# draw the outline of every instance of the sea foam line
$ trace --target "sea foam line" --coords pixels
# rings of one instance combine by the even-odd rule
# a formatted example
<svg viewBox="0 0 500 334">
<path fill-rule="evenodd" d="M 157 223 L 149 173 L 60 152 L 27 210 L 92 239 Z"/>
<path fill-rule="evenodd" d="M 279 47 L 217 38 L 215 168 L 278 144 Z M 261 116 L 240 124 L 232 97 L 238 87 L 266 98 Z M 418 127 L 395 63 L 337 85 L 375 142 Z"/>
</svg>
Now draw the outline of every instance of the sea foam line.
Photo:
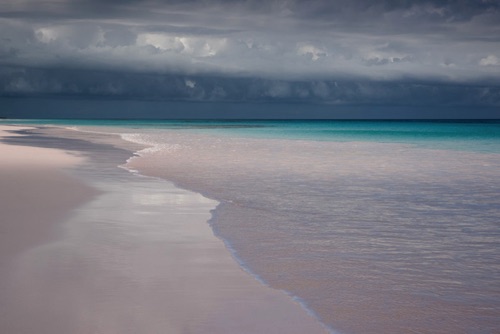
<svg viewBox="0 0 500 334">
<path fill-rule="evenodd" d="M 214 223 L 217 219 L 217 209 L 222 203 L 217 199 L 210 198 L 218 202 L 218 204 L 214 209 L 210 211 L 211 217 L 207 222 L 211 228 L 215 236 L 223 242 L 226 248 L 239 266 L 243 270 L 263 285 L 272 289 L 280 291 L 290 297 L 294 302 L 298 303 L 305 312 L 316 320 L 331 334 L 340 334 L 321 321 L 319 317 L 306 303 L 302 298 L 294 295 L 288 291 L 274 288 L 269 284 L 259 275 L 252 271 L 238 255 L 236 250 L 230 241 L 222 237 L 218 232 Z M 134 152 L 134 155 L 127 159 L 127 163 L 119 167 L 124 168 L 137 175 L 144 176 L 138 171 L 130 168 L 126 166 L 129 161 L 143 156 L 161 151 L 172 153 L 182 148 L 182 146 L 178 144 L 172 144 L 158 143 L 151 140 L 147 140 L 142 134 L 136 133 L 119 133 L 122 139 L 131 142 L 142 145 L 146 145 L 150 147 Z M 196 192 L 207 198 L 209 197 L 202 193 Z M 225 202 L 231 203 L 230 199 L 222 202 Z M 173 183 L 175 186 L 179 186 L 177 184 Z M 186 190 L 192 191 L 190 188 Z M 158 179 L 164 180 L 161 178 L 155 178 Z"/>
<path fill-rule="evenodd" d="M 211 217 L 207 222 L 211 228 L 215 237 L 222 241 L 225 247 L 229 252 L 240 268 L 266 287 L 279 291 L 285 294 L 298 304 L 308 315 L 317 320 L 326 331 L 331 334 L 341 334 L 320 320 L 319 316 L 312 310 L 302 298 L 294 295 L 288 291 L 281 289 L 276 289 L 269 284 L 259 275 L 252 271 L 238 255 L 236 250 L 230 241 L 222 237 L 218 232 L 214 224 L 217 219 L 217 208 L 222 204 L 220 200 L 212 198 L 200 192 L 180 187 L 174 182 L 157 177 L 141 174 L 140 171 L 134 169 L 127 166 L 132 160 L 161 151 L 171 153 L 183 148 L 182 145 L 176 144 L 158 143 L 147 139 L 143 134 L 139 133 L 102 132 L 89 130 L 85 130 L 75 126 L 76 127 L 64 127 L 67 129 L 81 132 L 118 135 L 122 140 L 148 147 L 133 152 L 133 155 L 127 159 L 125 163 L 116 167 L 124 169 L 135 175 L 142 177 L 150 178 L 163 181 L 168 181 L 176 187 L 197 193 L 206 198 L 216 201 L 217 203 L 214 209 L 210 210 Z M 230 199 L 222 202 L 231 203 Z"/>
</svg>

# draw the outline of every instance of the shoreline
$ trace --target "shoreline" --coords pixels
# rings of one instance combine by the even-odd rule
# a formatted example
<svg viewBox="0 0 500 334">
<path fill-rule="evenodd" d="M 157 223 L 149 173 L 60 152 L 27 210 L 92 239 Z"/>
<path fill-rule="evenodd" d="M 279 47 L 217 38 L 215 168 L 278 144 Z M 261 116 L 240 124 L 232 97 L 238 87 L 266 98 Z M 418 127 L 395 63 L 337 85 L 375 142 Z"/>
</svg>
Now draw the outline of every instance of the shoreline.
<svg viewBox="0 0 500 334">
<path fill-rule="evenodd" d="M 53 275 L 44 268 L 37 267 L 36 263 L 52 261 L 57 270 L 79 272 L 76 282 L 64 280 L 61 286 L 71 299 L 54 304 L 48 318 L 56 319 L 55 309 L 68 319 L 56 328 L 52 323 L 45 332 L 61 333 L 75 326 L 98 326 L 95 332 L 130 333 L 139 331 L 147 333 L 167 329 L 169 333 L 200 332 L 234 333 L 286 332 L 291 333 L 327 333 L 325 327 L 297 302 L 283 292 L 263 285 L 236 263 L 221 239 L 217 238 L 207 222 L 210 218 L 209 206 L 213 209 L 213 203 L 197 194 L 174 187 L 170 182 L 150 177 L 138 177 L 129 171 L 119 168 L 116 160 L 107 156 L 122 145 L 129 149 L 119 154 L 120 160 L 128 152 L 135 152 L 138 147 L 109 135 L 101 135 L 109 148 L 100 147 L 104 152 L 82 150 L 82 155 L 91 155 L 84 169 L 84 179 L 91 174 L 94 185 L 104 191 L 99 199 L 77 210 L 70 219 L 66 219 L 64 228 L 59 240 L 38 248 L 36 252 L 26 253 L 17 275 L 20 279 L 16 291 L 23 290 L 27 274 L 39 279 L 31 288 L 32 293 L 44 295 L 43 287 L 48 284 L 52 293 L 55 288 L 49 282 Z M 32 131 L 46 137 L 60 137 L 63 147 L 65 139 L 72 146 L 81 146 L 88 136 L 57 128 L 44 128 Z M 103 303 L 92 287 L 97 278 L 111 297 Z M 79 264 L 81 256 L 92 260 L 81 268 L 66 262 L 65 257 L 72 255 Z M 28 308 L 35 319 L 50 311 L 37 309 L 38 302 Z M 86 310 L 88 319 L 83 323 L 75 317 L 74 308 Z M 75 293 L 87 296 L 85 301 L 72 297 Z M 123 318 L 123 314 L 131 314 L 132 320 Z M 123 216 L 123 207 L 128 207 L 127 216 Z M 143 312 L 133 311 L 139 304 Z M 93 176 L 96 171 L 102 171 L 103 175 Z M 93 137 L 92 142 L 100 142 L 100 138 Z M 116 254 L 109 259 L 106 254 Z M 118 258 L 120 264 L 112 265 Z M 96 230 L 100 231 L 98 236 L 94 236 Z M 104 244 L 99 238 L 107 239 Z"/>
<path fill-rule="evenodd" d="M 37 147 L 12 145 L 4 143 L 5 139 L 23 136 L 13 131 L 33 129 L 35 127 L 23 127 L 0 125 L 0 152 L 5 158 L 0 161 L 0 212 L 2 212 L 2 232 L 0 236 L 0 258 L 5 261 L 8 257 L 13 256 L 40 243 L 48 242 L 56 234 L 55 230 L 60 222 L 70 215 L 73 210 L 95 198 L 99 192 L 68 173 L 68 170 L 82 163 L 84 158 L 66 151 Z"/>
<path fill-rule="evenodd" d="M 126 160 L 124 164 L 117 166 L 128 171 L 133 174 L 143 177 L 150 178 L 171 183 L 176 187 L 200 195 L 216 202 L 215 207 L 210 212 L 210 218 L 206 222 L 216 238 L 220 240 L 239 268 L 254 279 L 260 284 L 265 287 L 286 295 L 293 303 L 297 303 L 307 314 L 320 324 L 324 331 L 331 333 L 337 333 L 334 330 L 320 320 L 317 314 L 310 308 L 309 308 L 304 300 L 288 291 L 274 288 L 256 273 L 251 270 L 239 256 L 229 240 L 226 239 L 218 232 L 214 222 L 217 218 L 217 211 L 224 203 L 211 197 L 204 193 L 178 184 L 173 180 L 158 176 L 143 174 L 139 171 L 126 165 L 131 165 L 133 160 L 139 159 L 148 153 L 162 150 L 153 144 L 136 141 L 132 139 L 126 139 L 127 135 L 135 135 L 132 133 L 112 133 L 118 135 L 122 141 L 144 146 L 145 147 L 134 151 L 132 156 Z M 98 133 L 104 133 L 97 131 L 87 131 L 78 127 L 74 127 L 69 129 L 77 132 Z"/>
<path fill-rule="evenodd" d="M 207 222 L 215 237 L 222 241 L 226 249 L 230 254 L 233 259 L 242 270 L 253 278 L 262 285 L 266 287 L 282 293 L 289 297 L 293 302 L 298 303 L 303 310 L 310 316 L 320 323 L 328 333 L 338 333 L 335 330 L 321 320 L 318 314 L 308 305 L 304 299 L 295 295 L 290 291 L 273 287 L 273 286 L 250 268 L 238 254 L 231 241 L 226 238 L 219 232 L 215 223 L 217 220 L 217 214 L 227 202 L 214 198 L 208 194 L 179 183 L 172 179 L 166 178 L 162 176 L 143 174 L 140 171 L 126 165 L 133 165 L 134 159 L 139 159 L 152 152 L 156 152 L 162 149 L 154 144 L 137 141 L 131 138 L 127 139 L 127 135 L 135 135 L 132 133 L 115 134 L 120 136 L 121 140 L 131 143 L 146 146 L 134 152 L 134 155 L 127 159 L 125 163 L 119 166 L 132 173 L 144 177 L 156 179 L 171 183 L 176 187 L 198 194 L 217 202 L 217 205 L 210 211 L 211 215 Z M 86 131 L 75 127 L 70 130 L 93 133 L 95 131 Z"/>
<path fill-rule="evenodd" d="M 135 133 L 123 133 L 118 134 L 122 140 L 127 142 L 145 146 L 145 147 L 134 152 L 134 155 L 129 158 L 124 164 L 119 166 L 132 173 L 144 177 L 166 181 L 181 189 L 200 194 L 202 196 L 217 202 L 217 205 L 210 211 L 211 217 L 206 222 L 210 227 L 215 237 L 222 241 L 226 249 L 233 259 L 242 270 L 254 279 L 260 284 L 268 288 L 282 293 L 295 303 L 298 303 L 303 310 L 311 317 L 321 324 L 324 330 L 331 334 L 338 333 L 332 328 L 321 320 L 317 313 L 307 305 L 306 301 L 289 291 L 274 287 L 251 269 L 238 254 L 231 241 L 227 239 L 219 232 L 215 223 L 217 219 L 217 213 L 227 202 L 214 198 L 205 193 L 188 186 L 184 184 L 180 184 L 174 180 L 162 176 L 147 174 L 141 174 L 141 171 L 126 165 L 132 165 L 135 159 L 140 159 L 150 153 L 162 150 L 154 144 L 135 140 L 129 137 Z M 74 126 L 71 130 L 82 132 L 94 133 L 94 131 L 86 131 Z"/>
<path fill-rule="evenodd" d="M 495 328 L 494 301 L 481 310 L 472 298 L 457 285 L 450 286 L 449 274 L 422 260 L 440 253 L 453 257 L 471 250 L 451 239 L 442 244 L 438 240 L 441 232 L 430 217 L 437 219 L 453 232 L 455 219 L 474 230 L 474 222 L 462 219 L 458 210 L 452 210 L 457 196 L 469 194 L 468 182 L 480 182 L 489 175 L 496 175 L 497 156 L 480 153 L 464 153 L 458 156 L 453 151 L 425 149 L 393 144 L 363 143 L 294 142 L 300 149 L 284 140 L 271 141 L 244 138 L 227 141 L 204 133 L 167 131 L 160 133 L 142 132 L 137 139 L 156 144 L 162 149 L 144 151 L 144 156 L 130 161 L 131 167 L 145 174 L 172 180 L 181 187 L 205 194 L 220 201 L 216 219 L 210 222 L 216 235 L 232 243 L 225 248 L 236 250 L 236 258 L 244 259 L 244 266 L 257 273 L 268 286 L 301 297 L 320 319 L 336 330 L 351 332 L 394 332 L 414 329 L 435 332 L 446 326 L 455 330 L 485 328 Z M 306 208 L 317 210 L 335 223 L 325 236 L 317 235 L 312 239 L 297 232 L 306 225 L 272 205 L 282 202 L 287 209 L 302 208 L 299 195 L 287 201 L 286 194 L 297 189 L 292 187 L 314 175 L 326 182 L 318 199 L 325 198 L 320 208 L 306 202 Z M 476 268 L 471 261 L 463 261 L 465 272 L 460 277 L 462 284 L 474 287 L 478 297 L 488 285 L 477 283 L 477 273 L 488 268 Z M 492 226 L 484 211 L 495 215 L 495 206 L 487 206 L 485 192 L 495 195 L 491 187 L 476 188 L 475 204 L 484 202 L 483 211 L 473 210 L 485 228 Z M 485 259 L 494 263 L 488 255 L 488 240 L 476 238 L 476 233 L 464 233 L 456 237 L 476 242 L 485 253 Z M 369 209 L 358 205 L 358 195 L 368 198 L 374 210 L 382 213 L 380 221 L 374 220 Z M 445 295 L 440 297 L 444 289 L 458 292 L 460 303 L 450 302 Z M 432 216 L 425 214 L 430 206 L 432 202 L 437 209 L 451 214 Z M 453 271 L 457 269 L 456 262 L 443 261 L 443 266 Z M 367 249 L 376 249 L 390 256 L 379 258 Z M 401 199 L 412 206 L 410 210 L 400 210 Z M 335 152 L 335 161 L 326 159 L 324 152 Z M 427 284 L 410 289 L 404 289 L 425 279 Z M 420 226 L 426 226 L 426 233 L 412 234 Z M 422 244 L 429 250 L 424 253 L 415 252 Z M 419 294 L 426 288 L 434 294 Z M 301 215 L 304 222 L 312 215 Z M 460 321 L 454 321 L 454 315 L 460 315 Z M 337 193 L 329 189 L 344 189 Z M 352 217 L 357 225 L 350 225 Z M 438 307 L 440 312 L 429 311 Z M 391 281 L 397 283 L 395 291 Z M 337 214 L 344 219 L 336 220 Z M 307 194 L 318 195 L 313 191 Z"/>
<path fill-rule="evenodd" d="M 119 137 L 122 142 L 138 146 L 132 150 L 133 155 L 128 158 L 124 163 L 117 166 L 135 175 L 143 177 L 170 183 L 177 188 L 198 194 L 217 203 L 210 212 L 211 216 L 206 222 L 212 231 L 214 236 L 221 241 L 228 252 L 239 267 L 242 270 L 262 285 L 266 287 L 282 293 L 290 298 L 294 303 L 298 303 L 303 310 L 310 316 L 320 323 L 323 328 L 329 333 L 338 333 L 332 327 L 323 322 L 315 311 L 310 307 L 304 299 L 287 290 L 274 287 L 268 282 L 250 268 L 238 254 L 231 241 L 225 238 L 219 232 L 215 223 L 217 219 L 217 213 L 227 202 L 213 197 L 206 193 L 183 184 L 179 184 L 174 180 L 167 177 L 148 174 L 144 174 L 128 165 L 132 165 L 134 160 L 144 158 L 148 153 L 152 153 L 163 150 L 155 144 L 139 141 L 135 138 L 128 137 L 131 135 L 134 136 L 134 132 L 119 133 L 115 132 L 109 133 L 95 129 L 91 130 L 85 129 L 81 126 L 63 127 L 63 128 L 70 131 L 74 131 L 82 133 L 95 134 Z"/>
</svg>

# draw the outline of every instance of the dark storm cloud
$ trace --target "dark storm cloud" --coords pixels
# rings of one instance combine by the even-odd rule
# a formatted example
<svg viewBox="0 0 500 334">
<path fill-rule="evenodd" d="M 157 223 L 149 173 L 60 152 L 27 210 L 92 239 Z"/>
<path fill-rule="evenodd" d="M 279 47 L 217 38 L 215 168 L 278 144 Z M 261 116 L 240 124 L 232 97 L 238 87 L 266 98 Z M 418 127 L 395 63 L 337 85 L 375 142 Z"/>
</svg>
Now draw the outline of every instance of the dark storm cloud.
<svg viewBox="0 0 500 334">
<path fill-rule="evenodd" d="M 0 5 L 0 95 L 7 96 L 50 95 L 210 101 L 291 101 L 331 103 L 358 103 L 499 105 L 500 69 L 500 2 L 496 0 L 421 1 L 317 0 L 252 0 L 240 1 L 218 0 L 167 1 L 153 0 L 102 1 L 92 0 L 4 0 Z"/>
<path fill-rule="evenodd" d="M 493 86 L 482 84 L 447 84 L 428 82 L 397 81 L 375 82 L 367 80 L 334 80 L 296 81 L 259 78 L 240 78 L 171 74 L 167 75 L 102 71 L 91 71 L 60 69 L 23 69 L 19 68 L 4 72 L 0 79 L 0 85 L 3 89 L 3 96 L 18 97 L 37 95 L 74 97 L 83 96 L 97 98 L 143 99 L 187 101 L 264 102 L 280 101 L 306 103 L 321 103 L 334 105 L 347 104 L 384 105 L 389 101 L 395 105 L 411 105 L 415 106 L 442 105 L 455 106 L 464 105 L 489 106 L 500 105 L 500 86 Z"/>
</svg>

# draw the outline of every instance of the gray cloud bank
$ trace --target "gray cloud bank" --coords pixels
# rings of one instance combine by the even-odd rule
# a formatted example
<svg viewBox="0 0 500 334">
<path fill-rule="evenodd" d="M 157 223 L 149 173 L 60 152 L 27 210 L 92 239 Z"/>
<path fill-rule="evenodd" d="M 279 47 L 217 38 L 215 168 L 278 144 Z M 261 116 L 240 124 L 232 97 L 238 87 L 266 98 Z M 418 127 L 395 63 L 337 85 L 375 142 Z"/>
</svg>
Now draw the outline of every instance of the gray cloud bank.
<svg viewBox="0 0 500 334">
<path fill-rule="evenodd" d="M 149 0 L 104 1 L 64 0 L 4 0 L 0 5 L 0 97 L 44 96 L 203 101 L 282 101 L 333 104 L 451 105 L 500 106 L 500 2 L 496 0 L 419 1 L 317 0 L 234 1 L 212 0 L 171 1 Z"/>
<path fill-rule="evenodd" d="M 411 80 L 385 81 L 355 80 L 286 80 L 262 78 L 240 78 L 205 75 L 161 74 L 60 69 L 23 69 L 13 69 L 0 78 L 0 86 L 4 87 L 3 95 L 8 97 L 41 96 L 76 98 L 84 96 L 98 98 L 121 99 L 139 99 L 181 101 L 269 102 L 278 101 L 305 103 L 320 103 L 334 105 L 352 104 L 381 105 L 389 104 L 396 105 L 414 105 L 427 106 L 432 105 L 455 106 L 459 105 L 480 106 L 493 106 L 500 105 L 500 86 L 475 83 L 467 84 L 424 82 L 415 82 Z"/>
</svg>

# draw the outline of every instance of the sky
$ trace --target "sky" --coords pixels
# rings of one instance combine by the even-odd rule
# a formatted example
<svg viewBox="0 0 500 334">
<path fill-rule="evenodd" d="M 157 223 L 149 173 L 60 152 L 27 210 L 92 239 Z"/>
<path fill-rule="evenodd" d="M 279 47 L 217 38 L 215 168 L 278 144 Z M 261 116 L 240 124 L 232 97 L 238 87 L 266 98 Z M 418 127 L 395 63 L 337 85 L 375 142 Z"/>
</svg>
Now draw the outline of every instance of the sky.
<svg viewBox="0 0 500 334">
<path fill-rule="evenodd" d="M 113 116 L 182 117 L 181 101 L 201 110 L 208 116 L 215 110 L 225 110 L 223 114 L 261 117 L 274 112 L 286 118 L 286 108 L 307 118 L 308 114 L 316 117 L 391 118 L 500 118 L 500 0 L 382 0 L 183 0 L 2 0 L 0 4 L 0 110 L 0 116 L 30 116 L 39 105 L 38 117 L 45 113 L 80 117 L 111 114 L 104 109 L 113 109 Z M 238 104 L 255 106 L 246 108 L 238 115 Z"/>
</svg>

